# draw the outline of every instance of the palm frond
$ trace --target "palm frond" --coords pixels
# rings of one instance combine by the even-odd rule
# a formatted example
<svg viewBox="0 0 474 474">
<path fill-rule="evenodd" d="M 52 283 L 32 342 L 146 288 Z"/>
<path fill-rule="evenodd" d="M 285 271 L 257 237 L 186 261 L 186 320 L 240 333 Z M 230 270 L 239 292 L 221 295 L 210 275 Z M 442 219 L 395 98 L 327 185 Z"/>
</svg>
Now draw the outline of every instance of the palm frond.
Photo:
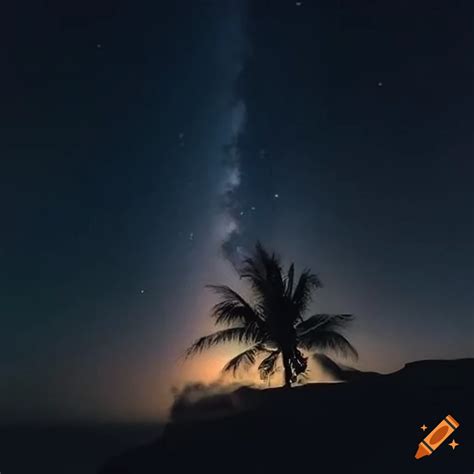
<svg viewBox="0 0 474 474">
<path fill-rule="evenodd" d="M 258 368 L 259 373 L 261 380 L 266 380 L 273 375 L 276 371 L 276 366 L 278 361 L 278 357 L 281 351 L 277 350 L 271 353 L 267 357 L 263 359 Z"/>
<path fill-rule="evenodd" d="M 260 242 L 257 242 L 256 247 L 254 259 L 262 264 L 267 274 L 266 276 L 267 278 L 274 273 L 281 275 L 282 271 L 281 266 L 280 259 L 275 253 L 269 254 Z"/>
<path fill-rule="evenodd" d="M 315 314 L 297 324 L 296 329 L 298 335 L 303 336 L 307 332 L 316 329 L 323 331 L 330 330 L 335 330 L 347 326 L 353 319 L 353 315 L 349 314 Z"/>
<path fill-rule="evenodd" d="M 206 336 L 204 336 L 196 340 L 187 350 L 185 356 L 187 358 L 218 345 L 230 342 L 247 343 L 259 343 L 264 336 L 263 332 L 260 330 L 256 324 L 253 323 L 244 327 L 237 327 L 221 330 Z"/>
<path fill-rule="evenodd" d="M 342 356 L 357 359 L 358 355 L 357 351 L 343 335 L 335 331 L 328 330 L 326 331 L 322 331 L 316 328 L 307 332 L 302 336 L 300 336 L 298 343 L 303 349 L 310 350 L 331 350 L 342 355 Z"/>
<path fill-rule="evenodd" d="M 311 273 L 309 269 L 305 269 L 300 276 L 296 287 L 294 291 L 292 300 L 294 305 L 297 307 L 300 314 L 304 313 L 308 306 L 311 300 L 311 294 L 314 289 L 322 288 L 322 284 L 317 275 Z"/>
<path fill-rule="evenodd" d="M 295 353 L 291 360 L 291 364 L 294 372 L 294 376 L 296 377 L 301 374 L 306 372 L 307 368 L 307 361 L 308 359 L 300 350 L 296 349 Z"/>
<path fill-rule="evenodd" d="M 252 258 L 249 258 L 244 260 L 242 267 L 239 273 L 240 279 L 245 279 L 249 282 L 252 289 L 254 293 L 258 300 L 261 300 L 265 294 L 267 290 L 268 286 L 267 282 L 265 278 L 265 271 L 263 267 L 257 262 Z"/>
<path fill-rule="evenodd" d="M 292 263 L 288 271 L 286 279 L 286 289 L 285 293 L 288 298 L 291 298 L 292 296 L 294 280 L 294 264 Z"/>
<path fill-rule="evenodd" d="M 230 372 L 235 376 L 239 368 L 247 369 L 252 366 L 255 362 L 257 355 L 265 350 L 262 344 L 257 344 L 240 353 L 229 361 L 222 370 L 223 373 Z"/>
<path fill-rule="evenodd" d="M 240 277 L 248 280 L 257 296 L 260 300 L 265 299 L 271 293 L 275 293 L 284 294 L 284 282 L 282 268 L 280 259 L 275 253 L 269 254 L 262 245 L 258 242 L 255 249 L 254 255 L 250 258 L 246 259 L 240 273 Z"/>
<path fill-rule="evenodd" d="M 213 306 L 210 314 L 215 318 L 216 324 L 249 324 L 253 322 L 261 322 L 261 318 L 255 309 L 240 295 L 229 287 L 224 285 L 207 285 L 207 289 L 208 287 L 221 297 L 222 301 Z"/>
</svg>

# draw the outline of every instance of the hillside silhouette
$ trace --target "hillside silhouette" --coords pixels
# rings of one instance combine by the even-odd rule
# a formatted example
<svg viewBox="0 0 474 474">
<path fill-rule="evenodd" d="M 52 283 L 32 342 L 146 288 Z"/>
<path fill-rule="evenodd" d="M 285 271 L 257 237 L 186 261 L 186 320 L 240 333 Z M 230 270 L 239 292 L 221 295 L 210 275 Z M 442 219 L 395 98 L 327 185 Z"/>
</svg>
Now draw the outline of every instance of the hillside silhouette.
<svg viewBox="0 0 474 474">
<path fill-rule="evenodd" d="M 309 384 L 288 389 L 283 387 L 261 390 L 243 387 L 228 393 L 212 393 L 194 402 L 178 397 L 172 411 L 171 418 L 162 435 L 153 443 L 122 454 L 111 460 L 100 470 L 99 474 L 139 474 L 163 472 L 171 469 L 175 472 L 290 472 L 306 471 L 326 473 L 444 473 L 473 472 L 472 446 L 474 442 L 473 387 L 474 359 L 430 360 L 413 362 L 396 372 L 386 375 L 341 369 L 347 383 Z M 424 423 L 431 431 L 448 413 L 458 420 L 460 426 L 453 435 L 459 445 L 455 451 L 445 443 L 430 456 L 419 460 L 413 458 L 418 444 L 426 435 L 420 428 Z"/>
</svg>

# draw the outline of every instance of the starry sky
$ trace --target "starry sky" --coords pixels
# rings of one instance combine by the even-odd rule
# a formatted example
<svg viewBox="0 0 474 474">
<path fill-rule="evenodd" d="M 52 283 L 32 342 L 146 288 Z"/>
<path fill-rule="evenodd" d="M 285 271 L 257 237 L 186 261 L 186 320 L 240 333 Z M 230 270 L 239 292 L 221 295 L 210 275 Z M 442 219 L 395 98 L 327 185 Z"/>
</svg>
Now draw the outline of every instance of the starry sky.
<svg viewBox="0 0 474 474">
<path fill-rule="evenodd" d="M 232 346 L 187 363 L 181 357 L 187 345 L 212 327 L 208 314 L 214 299 L 203 287 L 208 283 L 224 283 L 243 289 L 232 267 L 258 239 L 301 269 L 310 266 L 325 284 L 313 307 L 322 312 L 350 312 L 358 316 L 349 336 L 361 354 L 357 368 L 390 372 L 415 359 L 474 356 L 473 296 L 474 240 L 473 202 L 474 48 L 473 7 L 470 2 L 294 1 L 73 2 L 20 0 L 4 6 L 0 20 L 2 47 L 0 154 L 0 419 L 80 419 L 84 420 L 154 419 L 165 416 L 174 388 L 192 380 L 214 381 Z"/>
</svg>

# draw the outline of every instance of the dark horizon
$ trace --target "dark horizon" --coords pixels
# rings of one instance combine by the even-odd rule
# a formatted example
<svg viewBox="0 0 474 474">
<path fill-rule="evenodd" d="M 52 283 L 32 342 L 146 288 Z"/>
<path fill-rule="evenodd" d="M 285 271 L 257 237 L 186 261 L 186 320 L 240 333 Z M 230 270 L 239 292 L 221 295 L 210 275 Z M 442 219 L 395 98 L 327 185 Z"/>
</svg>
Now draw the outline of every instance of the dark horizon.
<svg viewBox="0 0 474 474">
<path fill-rule="evenodd" d="M 34 2 L 22 0 L 5 6 L 0 22 L 6 52 L 1 83 L 0 200 L 3 222 L 0 238 L 0 292 L 2 320 L 0 327 L 0 419 L 12 422 L 39 420 L 153 420 L 166 418 L 176 390 L 193 381 L 213 382 L 236 347 L 230 346 L 183 364 L 181 356 L 192 341 L 213 329 L 209 311 L 216 298 L 204 288 L 206 284 L 225 284 L 243 290 L 232 265 L 259 240 L 281 255 L 285 266 L 294 261 L 298 272 L 309 266 L 325 283 L 314 302 L 315 312 L 352 313 L 356 318 L 347 335 L 360 354 L 356 369 L 391 373 L 412 360 L 473 358 L 474 221 L 473 217 L 474 5 L 437 0 L 429 2 L 342 2 L 246 1 L 163 3 L 92 2 Z"/>
</svg>

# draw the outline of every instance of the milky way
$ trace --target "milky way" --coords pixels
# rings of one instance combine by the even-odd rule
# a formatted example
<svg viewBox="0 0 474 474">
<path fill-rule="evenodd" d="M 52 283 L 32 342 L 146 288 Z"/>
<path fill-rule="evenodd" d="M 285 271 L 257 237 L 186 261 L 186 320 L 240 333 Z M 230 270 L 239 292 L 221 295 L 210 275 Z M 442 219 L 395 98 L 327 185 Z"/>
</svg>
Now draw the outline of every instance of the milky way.
<svg viewBox="0 0 474 474">
<path fill-rule="evenodd" d="M 241 167 L 238 144 L 239 138 L 245 127 L 246 106 L 242 99 L 236 97 L 235 88 L 245 60 L 246 45 L 242 22 L 244 6 L 239 2 L 235 2 L 230 7 L 230 14 L 223 23 L 224 44 L 228 45 L 231 53 L 230 58 L 231 81 L 230 88 L 232 98 L 229 102 L 229 109 L 228 114 L 229 120 L 227 129 L 224 138 L 224 145 L 222 149 L 222 176 L 218 188 L 219 211 L 216 222 L 217 234 L 224 257 L 235 266 L 242 258 L 244 252 L 241 244 L 242 236 L 242 229 L 238 218 L 242 215 L 241 204 L 238 198 L 238 193 L 241 182 Z M 229 59 L 228 51 L 226 50 L 227 62 Z"/>
<path fill-rule="evenodd" d="M 231 114 L 232 119 L 231 136 L 231 144 L 224 151 L 225 155 L 224 160 L 224 175 L 220 191 L 220 198 L 222 205 L 222 211 L 219 217 L 218 224 L 219 234 L 224 255 L 232 264 L 237 265 L 242 255 L 242 249 L 239 244 L 242 230 L 239 224 L 240 207 L 240 203 L 236 196 L 241 182 L 241 174 L 239 152 L 237 143 L 239 135 L 243 129 L 245 121 L 245 107 L 243 102 L 238 102 L 233 108 Z"/>
</svg>

